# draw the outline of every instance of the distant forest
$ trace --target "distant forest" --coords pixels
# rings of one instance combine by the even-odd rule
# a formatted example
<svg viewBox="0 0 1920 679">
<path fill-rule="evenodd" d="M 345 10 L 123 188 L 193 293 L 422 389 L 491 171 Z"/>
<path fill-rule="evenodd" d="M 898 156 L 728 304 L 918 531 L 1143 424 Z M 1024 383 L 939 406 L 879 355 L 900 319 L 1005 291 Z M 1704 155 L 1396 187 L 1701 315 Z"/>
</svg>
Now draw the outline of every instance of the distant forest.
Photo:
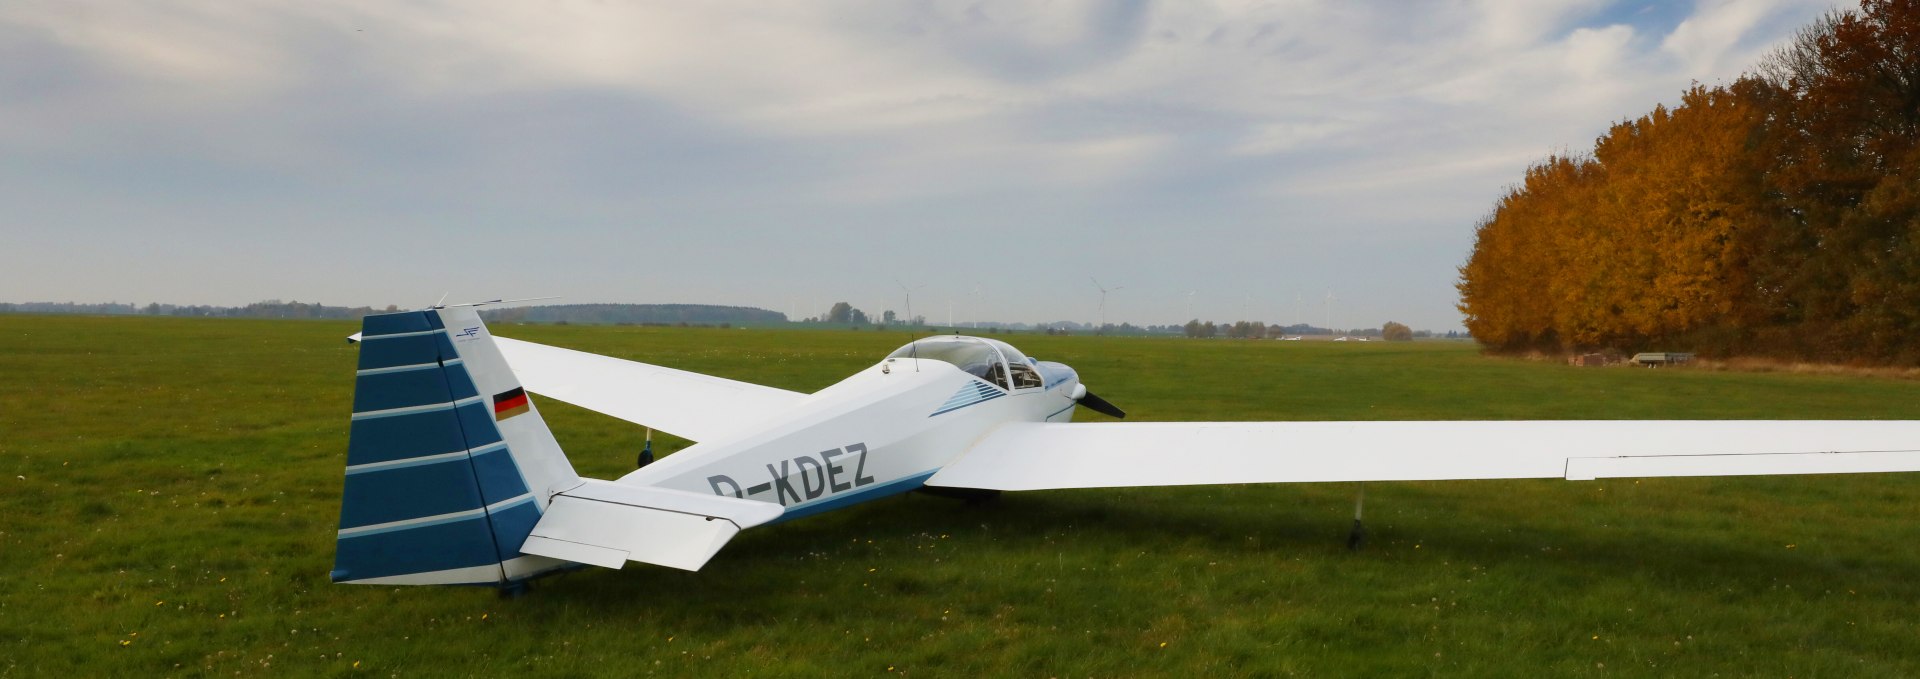
<svg viewBox="0 0 1920 679">
<path fill-rule="evenodd" d="M 1471 334 L 1494 351 L 1692 350 L 1712 355 L 1756 355 L 1787 359 L 1920 365 L 1920 0 L 1868 0 L 1857 10 L 1836 10 L 1801 30 L 1797 37 L 1729 86 L 1689 88 L 1678 106 L 1614 124 L 1589 154 L 1554 155 L 1533 165 L 1478 226 L 1473 251 L 1461 270 L 1459 306 Z"/>
<path fill-rule="evenodd" d="M 62 314 L 125 315 L 233 318 L 323 319 L 357 319 L 369 314 L 399 311 L 397 307 L 389 305 L 385 310 L 376 310 L 370 307 L 338 307 L 292 301 L 269 300 L 238 307 L 229 307 L 206 305 L 180 305 L 156 303 L 141 305 L 112 302 L 96 304 L 61 302 L 0 303 L 0 313 L 39 313 Z"/>
<path fill-rule="evenodd" d="M 692 304 L 568 304 L 496 309 L 481 311 L 482 318 L 490 323 L 503 322 L 593 324 L 679 325 L 784 325 L 788 320 L 785 314 L 758 308 Z"/>
<path fill-rule="evenodd" d="M 787 323 L 784 314 L 757 308 L 691 304 L 576 304 L 484 310 L 481 315 L 490 322 L 510 322 L 594 324 L 705 325 L 777 325 Z M 98 304 L 63 302 L 0 303 L 0 313 L 30 313 L 167 316 L 229 318 L 321 319 L 355 320 L 370 314 L 400 311 L 398 307 L 390 305 L 385 308 L 327 306 L 315 303 L 269 300 L 237 307 L 196 305 L 104 303 Z"/>
<path fill-rule="evenodd" d="M 757 327 L 786 326 L 840 328 L 936 328 L 923 322 L 910 325 L 887 312 L 877 321 L 842 301 L 825 320 L 817 316 L 792 323 L 784 314 L 759 308 L 694 304 L 581 304 L 536 306 L 481 310 L 481 316 L 490 323 L 532 323 L 555 324 Z M 1376 338 L 1395 327 L 1408 339 L 1442 336 L 1390 322 L 1381 328 L 1330 330 L 1302 323 L 1286 326 L 1244 321 L 1215 323 L 1195 320 L 1183 325 L 1134 325 L 1128 322 L 1104 326 L 1066 321 L 1038 324 L 1003 322 L 974 322 L 951 330 L 992 334 L 1007 332 L 1032 332 L 1049 334 L 1170 335 L 1200 338 L 1273 339 L 1290 335 L 1323 335 L 1342 334 Z M 292 301 L 269 300 L 238 307 L 200 305 L 46 302 L 0 303 L 0 313 L 28 313 L 163 316 L 225 318 L 322 319 L 356 320 L 368 314 L 400 312 L 400 308 L 338 307 Z"/>
</svg>

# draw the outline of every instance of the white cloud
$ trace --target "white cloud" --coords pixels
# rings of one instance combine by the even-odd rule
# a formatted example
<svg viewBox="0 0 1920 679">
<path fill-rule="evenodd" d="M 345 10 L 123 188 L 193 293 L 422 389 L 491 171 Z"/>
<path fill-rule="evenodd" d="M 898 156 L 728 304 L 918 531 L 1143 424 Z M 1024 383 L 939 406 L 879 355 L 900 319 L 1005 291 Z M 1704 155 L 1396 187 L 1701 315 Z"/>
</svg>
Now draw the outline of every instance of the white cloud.
<svg viewBox="0 0 1920 679">
<path fill-rule="evenodd" d="M 203 6 L 167 6 L 139 3 L 102 5 L 28 1 L 0 8 L 0 22 L 30 29 L 133 78 L 173 86 L 218 86 L 205 94 L 250 95 L 287 79 L 288 55 L 271 45 L 271 17 L 241 7 Z"/>
<path fill-rule="evenodd" d="M 897 233 L 900 221 L 991 224 L 1000 231 L 1045 233 L 1092 265 L 1119 252 L 1059 223 L 1109 224 L 1177 214 L 1187 227 L 1247 242 L 1220 256 L 1260 258 L 1275 241 L 1260 214 L 1350 215 L 1357 230 L 1455 242 L 1402 273 L 1405 287 L 1446 290 L 1482 206 L 1534 156 L 1585 145 L 1611 122 L 1674 99 L 1689 81 L 1729 77 L 1820 9 L 1807 1 L 1703 2 L 1673 30 L 1610 20 L 1600 0 L 1367 4 L 1322 0 L 1183 2 L 982 2 L 658 3 L 339 0 L 335 2 L 24 0 L 0 6 L 0 156 L 13 152 L 12 170 L 48 188 L 232 201 L 235 191 L 258 191 L 257 221 L 277 224 L 274 200 L 322 202 L 343 223 L 382 224 L 398 209 L 430 222 L 568 214 L 574 239 L 674 228 L 675 243 L 718 249 L 734 240 L 701 241 L 700 229 L 757 228 L 798 215 L 835 223 L 847 239 Z M 74 286 L 112 273 L 77 267 L 47 271 L 48 284 Z M 1453 317 L 1444 303 L 1394 316 L 1441 328 Z M 44 204 L 38 212 L 101 229 L 114 228 L 82 212 Z M 1006 317 L 1059 317 L 1039 302 Z M 1307 270 L 1324 263 L 1301 258 L 1279 266 Z"/>
<path fill-rule="evenodd" d="M 1356 128 L 1358 124 L 1342 121 L 1324 122 L 1295 122 L 1263 123 L 1252 125 L 1240 143 L 1233 148 L 1234 153 L 1249 155 L 1269 155 L 1292 150 L 1327 139 Z"/>
<path fill-rule="evenodd" d="M 1739 1 L 1717 1 L 1701 2 L 1694 15 L 1681 23 L 1663 40 L 1662 49 L 1680 59 L 1691 72 L 1711 72 L 1720 67 L 1751 30 L 1771 11 L 1770 3 L 1749 0 Z"/>
<path fill-rule="evenodd" d="M 1567 68 L 1568 74 L 1583 79 L 1592 79 L 1605 75 L 1612 75 L 1628 59 L 1627 46 L 1634 36 L 1633 28 L 1625 25 L 1614 25 L 1598 29 L 1583 28 L 1573 31 L 1566 39 Z"/>
<path fill-rule="evenodd" d="M 1473 3 L 1473 8 L 1479 16 L 1476 22 L 1480 27 L 1475 36 L 1475 42 L 1494 49 L 1523 49 L 1544 42 L 1549 42 L 1571 22 L 1584 15 L 1591 14 L 1607 3 L 1596 0 L 1541 0 L 1536 2 L 1497 0 L 1479 0 Z"/>
</svg>

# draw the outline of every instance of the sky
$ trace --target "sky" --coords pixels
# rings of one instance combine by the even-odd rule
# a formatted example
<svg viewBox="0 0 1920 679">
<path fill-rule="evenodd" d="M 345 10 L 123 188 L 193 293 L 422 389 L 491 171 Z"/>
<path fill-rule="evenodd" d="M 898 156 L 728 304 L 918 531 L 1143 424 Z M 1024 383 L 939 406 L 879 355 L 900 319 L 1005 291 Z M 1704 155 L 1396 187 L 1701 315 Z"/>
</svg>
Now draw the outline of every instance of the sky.
<svg viewBox="0 0 1920 679">
<path fill-rule="evenodd" d="M 475 0 L 10 0 L 0 4 L 0 300 L 237 305 L 267 299 L 378 306 L 558 295 L 561 302 L 700 303 L 757 306 L 804 318 L 842 300 L 871 312 L 911 309 L 933 322 L 1095 320 L 1119 321 L 1159 325 L 1193 318 L 1368 327 L 1390 320 L 1441 331 L 1462 327 L 1454 287 L 1477 223 L 1535 160 L 1585 149 L 1612 123 L 1676 101 L 1690 83 L 1726 84 L 1831 5 L 1793 0 L 1668 2 L 974 1 L 670 2 Z"/>
</svg>

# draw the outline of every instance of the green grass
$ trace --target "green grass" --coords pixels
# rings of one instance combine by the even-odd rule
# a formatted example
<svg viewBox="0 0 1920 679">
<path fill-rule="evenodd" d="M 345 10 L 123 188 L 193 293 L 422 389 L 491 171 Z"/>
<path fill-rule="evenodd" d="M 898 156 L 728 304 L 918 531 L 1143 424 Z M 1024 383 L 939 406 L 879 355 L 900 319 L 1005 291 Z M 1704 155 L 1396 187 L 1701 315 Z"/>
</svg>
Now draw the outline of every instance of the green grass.
<svg viewBox="0 0 1920 679">
<path fill-rule="evenodd" d="M 1370 548 L 1356 555 L 1343 549 L 1353 488 L 1344 484 L 1013 493 L 985 508 L 916 493 L 743 534 L 698 574 L 632 564 L 623 570 L 588 569 L 541 581 L 529 597 L 501 601 L 491 589 L 354 587 L 328 584 L 355 359 L 348 323 L 0 316 L 0 676 L 385 676 L 884 675 L 1015 675 L 1920 676 L 1920 475 L 1577 482 L 1509 481 L 1369 484 Z M 1920 382 L 1833 376 L 1578 368 L 1483 357 L 1460 344 L 1365 345 L 1010 336 L 1029 355 L 1074 364 L 1093 389 L 1140 419 L 1920 418 Z M 907 338 L 889 333 L 584 327 L 501 327 L 499 333 L 810 392 L 876 360 Z M 581 473 L 607 478 L 627 471 L 640 440 L 637 427 L 545 400 L 540 405 Z"/>
</svg>

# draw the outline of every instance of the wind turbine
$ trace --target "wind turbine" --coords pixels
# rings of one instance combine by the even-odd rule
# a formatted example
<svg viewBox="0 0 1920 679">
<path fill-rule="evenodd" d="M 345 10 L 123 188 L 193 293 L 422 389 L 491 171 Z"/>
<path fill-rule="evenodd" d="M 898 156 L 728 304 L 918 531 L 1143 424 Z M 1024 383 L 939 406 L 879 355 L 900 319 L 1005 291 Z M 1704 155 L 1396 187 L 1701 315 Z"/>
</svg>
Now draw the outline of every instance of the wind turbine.
<svg viewBox="0 0 1920 679">
<path fill-rule="evenodd" d="M 1327 333 L 1330 337 L 1332 333 L 1332 290 L 1327 291 Z M 1344 338 L 1344 334 L 1342 334 L 1342 338 Z"/>
<path fill-rule="evenodd" d="M 1112 288 L 1108 288 L 1104 286 L 1096 279 L 1090 276 L 1090 279 L 1096 287 L 1101 292 L 1101 299 L 1099 307 L 1099 312 L 1100 322 L 1096 332 L 1103 335 L 1106 324 L 1105 313 L 1105 305 L 1108 293 L 1124 289 L 1124 286 L 1117 286 Z"/>
<path fill-rule="evenodd" d="M 911 311 L 911 290 L 926 288 L 925 284 L 909 287 L 897 278 L 894 278 L 895 282 L 902 290 L 905 297 L 905 318 L 903 324 L 911 327 L 913 317 Z"/>
<path fill-rule="evenodd" d="M 1194 297 L 1198 291 L 1188 291 L 1186 294 L 1186 300 L 1185 313 L 1190 319 L 1194 318 L 1191 311 Z"/>
<path fill-rule="evenodd" d="M 979 328 L 979 316 L 981 307 L 982 284 L 976 281 L 969 294 L 972 307 L 970 311 L 976 317 L 970 323 L 970 327 Z"/>
</svg>

